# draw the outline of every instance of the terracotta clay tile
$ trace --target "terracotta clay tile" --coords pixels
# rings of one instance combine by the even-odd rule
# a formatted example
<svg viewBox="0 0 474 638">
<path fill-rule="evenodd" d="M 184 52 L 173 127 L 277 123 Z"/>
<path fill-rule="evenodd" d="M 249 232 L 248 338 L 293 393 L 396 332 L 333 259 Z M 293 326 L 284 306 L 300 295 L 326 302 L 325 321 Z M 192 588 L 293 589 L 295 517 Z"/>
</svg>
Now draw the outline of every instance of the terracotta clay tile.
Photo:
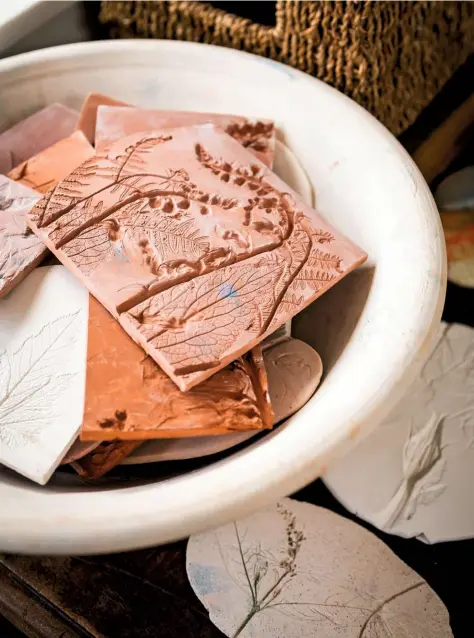
<svg viewBox="0 0 474 638">
<path fill-rule="evenodd" d="M 82 163 L 94 155 L 94 150 L 81 131 L 76 131 L 68 137 L 63 139 L 22 163 L 9 172 L 8 176 L 13 180 L 31 188 L 41 193 L 45 193 L 52 189 L 63 179 Z"/>
<path fill-rule="evenodd" d="M 104 475 L 114 467 L 120 464 L 122 460 L 130 454 L 141 445 L 142 441 L 108 441 L 99 444 L 95 449 L 86 455 L 73 461 L 71 465 L 82 478 L 87 479 L 97 479 Z"/>
<path fill-rule="evenodd" d="M 262 163 L 228 135 L 209 124 L 130 136 L 83 164 L 32 209 L 27 222 L 57 256 L 109 310 L 133 338 L 184 391 L 189 389 L 215 374 L 285 323 L 366 259 L 366 254 L 332 227 Z"/>
<path fill-rule="evenodd" d="M 84 419 L 81 431 L 81 440 L 148 439 L 199 436 L 271 428 L 273 420 L 263 359 L 259 347 L 189 392 L 183 394 L 151 358 L 145 355 L 101 304 L 90 297 L 87 376 Z"/>
</svg>

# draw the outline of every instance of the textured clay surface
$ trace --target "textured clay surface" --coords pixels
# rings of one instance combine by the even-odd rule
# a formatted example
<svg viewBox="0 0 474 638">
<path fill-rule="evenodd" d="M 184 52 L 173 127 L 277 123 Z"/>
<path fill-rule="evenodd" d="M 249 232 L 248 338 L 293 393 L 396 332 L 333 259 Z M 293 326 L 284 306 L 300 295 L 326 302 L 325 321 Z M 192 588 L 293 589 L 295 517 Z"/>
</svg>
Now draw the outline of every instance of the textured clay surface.
<svg viewBox="0 0 474 638">
<path fill-rule="evenodd" d="M 79 114 L 75 111 L 60 104 L 52 104 L 19 122 L 9 129 L 0 134 L 0 174 L 6 174 L 16 166 L 64 138 L 72 134 L 76 128 Z"/>
<path fill-rule="evenodd" d="M 268 166 L 272 167 L 275 150 L 275 127 L 272 121 L 232 115 L 179 111 L 170 111 L 116 107 L 101 106 L 98 108 L 95 141 L 96 152 L 101 152 L 110 144 L 130 135 L 145 131 L 170 129 L 182 126 L 190 126 L 210 123 L 224 130 Z"/>
<path fill-rule="evenodd" d="M 45 193 L 54 187 L 77 167 L 94 155 L 94 150 L 85 137 L 79 130 L 68 137 L 61 140 L 38 154 L 23 162 L 8 173 L 9 178 L 41 193 Z"/>
<path fill-rule="evenodd" d="M 183 391 L 187 390 L 215 374 L 285 323 L 366 259 L 366 253 L 336 231 L 281 180 L 231 137 L 208 124 L 128 137 L 82 164 L 42 199 L 28 214 L 28 224 L 68 268 L 79 277 L 92 293 Z"/>
<path fill-rule="evenodd" d="M 100 105 L 127 106 L 127 104 L 104 95 L 97 93 L 91 93 L 87 97 L 82 106 L 77 125 L 77 130 L 82 131 L 90 143 L 94 144 L 96 128 L 97 110 Z"/>
<path fill-rule="evenodd" d="M 101 443 L 91 452 L 73 461 L 71 465 L 82 478 L 87 479 L 97 479 L 104 475 L 114 467 L 120 464 L 122 460 L 128 456 L 141 445 L 141 441 L 106 441 Z"/>
<path fill-rule="evenodd" d="M 26 187 L 11 180 L 7 176 L 0 175 L 0 299 L 4 296 L 26 276 L 40 262 L 47 252 L 43 242 L 30 230 L 25 221 L 25 214 L 41 197 L 38 193 Z"/>
<path fill-rule="evenodd" d="M 53 145 L 9 172 L 9 177 L 0 176 L 0 297 L 4 296 L 41 262 L 48 252 L 44 244 L 25 223 L 25 215 L 40 198 L 41 194 L 53 187 L 76 167 L 93 154 L 93 149 L 81 132 L 77 132 Z"/>
<path fill-rule="evenodd" d="M 263 355 L 268 382 L 268 389 L 274 416 L 274 423 L 277 424 L 286 419 L 303 407 L 314 393 L 320 381 L 322 370 L 322 362 L 317 352 L 306 343 L 291 338 L 279 341 L 273 346 L 263 351 Z M 250 439 L 256 432 L 234 433 L 222 436 L 203 436 L 191 438 L 175 438 L 148 441 L 121 462 L 128 465 L 196 458 L 219 453 Z"/>
<path fill-rule="evenodd" d="M 145 439 L 210 435 L 269 428 L 273 425 L 273 413 L 271 408 L 264 364 L 260 348 L 254 348 L 249 355 L 239 359 L 211 378 L 186 393 L 180 391 L 167 375 L 130 338 L 98 301 L 91 297 L 89 308 L 88 354 L 85 409 L 80 440 Z"/>
<path fill-rule="evenodd" d="M 0 463 L 44 486 L 78 435 L 82 421 L 85 395 L 85 361 L 87 349 L 88 292 L 63 266 L 56 265 L 36 269 L 1 302 L 0 359 Z"/>
</svg>

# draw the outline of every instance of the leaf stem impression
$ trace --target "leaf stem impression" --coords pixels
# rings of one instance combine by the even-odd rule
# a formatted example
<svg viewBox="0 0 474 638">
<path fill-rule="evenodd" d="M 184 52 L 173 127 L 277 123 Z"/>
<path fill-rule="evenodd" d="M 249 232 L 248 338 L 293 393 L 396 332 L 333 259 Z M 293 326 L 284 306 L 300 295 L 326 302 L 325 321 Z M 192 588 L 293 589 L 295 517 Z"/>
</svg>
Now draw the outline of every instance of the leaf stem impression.
<svg viewBox="0 0 474 638">
<path fill-rule="evenodd" d="M 278 563 L 278 570 L 276 580 L 263 594 L 259 595 L 258 586 L 268 572 L 268 560 L 263 557 L 261 551 L 252 552 L 251 557 L 255 559 L 253 569 L 254 575 L 251 579 L 248 563 L 248 553 L 245 552 L 237 524 L 234 523 L 239 558 L 250 594 L 250 607 L 247 614 L 231 638 L 238 638 L 247 626 L 256 615 L 263 611 L 281 607 L 290 608 L 300 606 L 308 608 L 310 612 L 324 621 L 328 621 L 335 625 L 340 626 L 329 613 L 330 608 L 336 610 L 342 608 L 355 611 L 365 612 L 367 616 L 360 627 L 357 638 L 364 638 L 370 625 L 385 606 L 407 593 L 426 585 L 425 581 L 421 580 L 414 583 L 378 602 L 375 607 L 324 602 L 282 601 L 280 597 L 286 586 L 297 574 L 296 561 L 305 538 L 302 531 L 298 530 L 296 526 L 296 516 L 281 505 L 277 505 L 278 510 L 285 522 L 285 533 L 287 540 L 287 545 L 285 555 Z M 305 620 L 312 617 L 304 615 Z M 328 613 L 323 612 L 327 607 Z"/>
<path fill-rule="evenodd" d="M 232 637 L 237 638 L 255 615 L 264 610 L 280 596 L 286 582 L 296 574 L 296 560 L 302 544 L 305 539 L 303 532 L 296 528 L 296 516 L 279 504 L 278 509 L 286 524 L 285 529 L 287 541 L 286 554 L 279 563 L 278 568 L 282 570 L 273 584 L 260 597 L 258 593 L 258 585 L 268 571 L 268 560 L 259 561 L 257 555 L 257 562 L 254 568 L 254 578 L 252 583 L 247 566 L 237 525 L 234 523 L 235 531 L 240 558 L 251 596 L 251 606 L 247 615 Z"/>
<path fill-rule="evenodd" d="M 280 236 L 276 246 L 272 249 L 288 244 L 294 236 L 296 230 L 304 232 L 309 241 L 302 261 L 289 276 L 274 302 L 273 307 L 260 330 L 260 335 L 264 334 L 270 326 L 281 302 L 289 288 L 308 260 L 312 249 L 312 237 L 300 222 L 304 217 L 302 213 L 296 213 L 289 202 L 289 194 L 280 192 L 270 184 L 264 180 L 259 166 L 253 164 L 248 172 L 241 168 L 236 168 L 231 164 L 217 160 L 200 144 L 196 144 L 195 149 L 197 159 L 207 168 L 215 174 L 220 175 L 221 180 L 228 182 L 231 177 L 234 184 L 240 186 L 248 184 L 251 189 L 256 191 L 257 195 L 261 194 L 266 196 L 273 195 L 278 202 L 277 209 L 284 218 L 284 231 Z M 252 206 L 248 213 L 250 222 Z"/>
</svg>

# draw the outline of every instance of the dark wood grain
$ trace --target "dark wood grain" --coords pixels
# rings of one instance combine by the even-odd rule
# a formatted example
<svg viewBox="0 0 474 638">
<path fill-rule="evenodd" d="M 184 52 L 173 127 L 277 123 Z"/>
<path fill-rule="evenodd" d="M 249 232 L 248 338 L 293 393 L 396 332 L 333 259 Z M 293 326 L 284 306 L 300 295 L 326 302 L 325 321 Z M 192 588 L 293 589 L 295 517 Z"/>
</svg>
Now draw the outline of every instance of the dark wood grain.
<svg viewBox="0 0 474 638">
<path fill-rule="evenodd" d="M 60 558 L 9 556 L 0 556 L 0 584 L 7 578 L 15 578 L 29 589 L 31 599 L 35 600 L 39 594 L 49 602 L 51 616 L 60 612 L 79 633 L 64 634 L 63 638 L 79 636 L 134 638 L 217 638 L 223 636 L 209 621 L 207 613 L 196 598 L 188 582 L 185 567 L 185 542 L 170 546 L 137 552 L 98 557 Z M 53 634 L 46 623 L 44 633 L 35 633 L 28 627 L 21 627 L 27 636 L 42 638 L 59 638 L 61 634 Z M 0 596 L 0 612 L 7 616 L 3 602 Z M 29 597 L 19 602 L 18 609 L 23 609 Z M 11 621 L 20 626 L 13 616 Z"/>
<path fill-rule="evenodd" d="M 0 609 L 3 616 L 12 624 L 3 626 L 0 622 L 0 629 L 2 638 L 12 638 L 23 635 L 35 638 L 88 638 L 93 635 L 69 620 L 61 610 L 55 608 L 39 591 L 28 586 L 23 578 L 15 576 L 8 568 L 0 564 Z M 18 629 L 14 634 L 11 625 Z"/>
<path fill-rule="evenodd" d="M 413 158 L 423 175 L 426 181 L 430 184 L 449 167 L 462 151 L 466 144 L 471 144 L 474 140 L 474 93 L 456 109 L 429 137 L 413 154 Z"/>
</svg>

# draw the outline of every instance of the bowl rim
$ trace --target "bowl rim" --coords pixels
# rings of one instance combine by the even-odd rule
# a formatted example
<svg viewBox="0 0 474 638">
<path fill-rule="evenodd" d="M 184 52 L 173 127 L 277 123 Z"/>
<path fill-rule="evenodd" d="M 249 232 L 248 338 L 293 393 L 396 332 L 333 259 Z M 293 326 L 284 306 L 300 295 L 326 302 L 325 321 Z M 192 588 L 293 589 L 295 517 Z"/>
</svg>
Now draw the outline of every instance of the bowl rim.
<svg viewBox="0 0 474 638">
<path fill-rule="evenodd" d="M 219 57 L 219 64 L 235 64 L 237 60 L 249 65 L 266 62 L 293 78 L 315 84 L 359 112 L 359 117 L 387 141 L 396 157 L 409 169 L 417 188 L 414 197 L 418 202 L 419 215 L 423 217 L 425 231 L 432 244 L 432 260 L 426 260 L 424 278 L 435 277 L 426 303 L 419 309 L 418 320 L 390 381 L 380 388 L 376 400 L 360 405 L 356 416 L 337 424 L 337 440 L 318 441 L 317 450 L 311 440 L 300 441 L 300 445 L 288 446 L 288 436 L 281 434 L 267 438 L 264 445 L 252 446 L 221 461 L 185 475 L 141 486 L 126 487 L 115 491 L 101 490 L 71 494 L 52 489 L 42 492 L 36 485 L 30 489 L 47 503 L 56 498 L 59 512 L 66 499 L 75 498 L 75 515 L 59 515 L 53 520 L 38 521 L 27 512 L 12 514 L 9 507 L 0 507 L 0 549 L 13 552 L 62 554 L 125 551 L 172 541 L 206 529 L 211 521 L 216 526 L 250 513 L 300 489 L 321 475 L 327 464 L 348 450 L 355 428 L 367 435 L 400 399 L 428 356 L 440 321 L 446 289 L 446 260 L 444 238 L 436 206 L 426 183 L 408 154 L 390 132 L 371 115 L 349 98 L 320 80 L 285 65 L 248 53 L 206 44 L 166 40 L 120 40 L 74 43 L 26 53 L 0 60 L 0 92 L 2 87 L 1 76 L 13 72 L 26 72 L 48 63 L 84 56 L 99 56 L 104 53 L 162 55 L 187 52 L 190 56 Z M 297 425 L 308 411 L 304 409 L 290 419 Z M 239 490 L 231 489 L 237 476 Z M 181 513 L 176 511 L 176 501 L 181 501 Z M 7 478 L 5 497 L 9 487 Z"/>
</svg>

